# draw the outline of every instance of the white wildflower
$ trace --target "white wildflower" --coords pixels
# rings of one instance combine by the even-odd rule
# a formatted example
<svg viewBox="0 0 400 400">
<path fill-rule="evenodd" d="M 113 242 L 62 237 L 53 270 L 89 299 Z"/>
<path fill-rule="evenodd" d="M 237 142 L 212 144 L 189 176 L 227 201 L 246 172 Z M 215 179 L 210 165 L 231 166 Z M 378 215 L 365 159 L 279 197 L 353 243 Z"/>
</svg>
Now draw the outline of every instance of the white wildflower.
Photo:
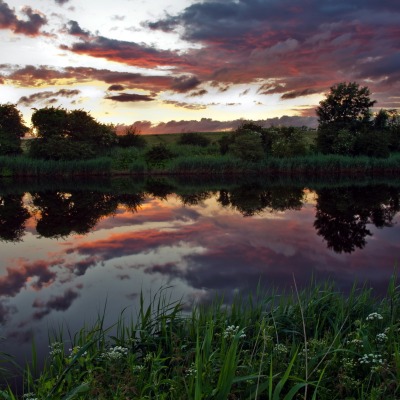
<svg viewBox="0 0 400 400">
<path fill-rule="evenodd" d="M 112 348 L 107 352 L 105 352 L 101 354 L 101 357 L 108 360 L 113 361 L 121 359 L 127 355 L 128 353 L 128 349 L 124 347 L 120 346 L 116 346 Z"/>
<path fill-rule="evenodd" d="M 388 336 L 384 333 L 381 333 L 377 334 L 376 338 L 377 342 L 378 342 L 382 343 L 387 341 L 388 340 Z"/>
<path fill-rule="evenodd" d="M 381 314 L 374 312 L 370 314 L 366 317 L 367 322 L 368 321 L 377 320 L 382 320 L 383 318 Z"/>
<path fill-rule="evenodd" d="M 64 350 L 64 346 L 63 343 L 59 342 L 54 342 L 48 346 L 50 350 L 49 353 L 52 357 L 55 357 L 56 355 L 63 354 Z"/>
</svg>

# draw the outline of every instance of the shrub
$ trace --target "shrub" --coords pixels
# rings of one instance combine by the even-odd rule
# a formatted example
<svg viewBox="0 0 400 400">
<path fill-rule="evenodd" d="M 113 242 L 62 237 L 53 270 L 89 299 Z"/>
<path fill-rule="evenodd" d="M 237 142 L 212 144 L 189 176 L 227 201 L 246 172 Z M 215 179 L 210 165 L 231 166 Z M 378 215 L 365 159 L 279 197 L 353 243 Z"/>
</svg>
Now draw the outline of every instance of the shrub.
<svg viewBox="0 0 400 400">
<path fill-rule="evenodd" d="M 210 140 L 204 136 L 198 133 L 192 132 L 186 132 L 188 133 L 184 133 L 179 137 L 178 144 L 183 145 L 192 145 L 197 146 L 206 147 L 210 144 Z"/>
<path fill-rule="evenodd" d="M 164 144 L 159 144 L 152 146 L 144 155 L 147 165 L 159 166 L 163 166 L 167 160 L 171 159 L 175 156 L 174 155 Z"/>
<path fill-rule="evenodd" d="M 146 147 L 147 143 L 144 137 L 140 134 L 139 130 L 135 127 L 131 126 L 132 127 L 128 127 L 123 135 L 118 136 L 118 146 L 125 148 L 127 147 L 131 147 L 142 148 Z"/>
</svg>

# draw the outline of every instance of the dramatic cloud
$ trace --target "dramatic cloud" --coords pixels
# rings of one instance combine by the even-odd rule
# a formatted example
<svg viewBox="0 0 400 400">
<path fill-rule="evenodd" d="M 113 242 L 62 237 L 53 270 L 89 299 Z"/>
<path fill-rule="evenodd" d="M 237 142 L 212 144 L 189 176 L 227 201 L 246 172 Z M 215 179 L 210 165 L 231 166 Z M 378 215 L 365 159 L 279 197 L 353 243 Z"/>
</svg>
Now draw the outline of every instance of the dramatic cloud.
<svg viewBox="0 0 400 400">
<path fill-rule="evenodd" d="M 165 50 L 159 50 L 153 47 L 137 43 L 112 39 L 101 36 L 92 37 L 89 40 L 75 43 L 71 47 L 65 46 L 61 46 L 65 50 L 69 50 L 78 54 L 82 54 L 90 56 L 103 58 L 117 62 L 124 63 L 128 65 L 137 66 L 144 68 L 152 68 L 162 66 L 170 66 L 185 65 L 186 63 L 176 52 Z"/>
<path fill-rule="evenodd" d="M 37 320 L 42 318 L 47 315 L 53 310 L 58 311 L 66 311 L 71 305 L 76 298 L 80 295 L 72 289 L 67 289 L 62 295 L 58 296 L 52 296 L 48 301 L 44 302 L 40 300 L 35 300 L 32 307 L 41 309 L 33 314 L 33 318 Z"/>
<path fill-rule="evenodd" d="M 113 85 L 120 85 L 127 89 L 139 89 L 151 91 L 156 93 L 165 90 L 174 90 L 173 87 L 178 82 L 173 77 L 162 75 L 145 75 L 138 73 L 113 71 L 106 69 L 99 69 L 84 67 L 68 67 L 57 69 L 47 66 L 37 66 L 28 65 L 22 68 L 16 66 L 4 65 L 0 65 L 0 71 L 4 71 L 1 77 L 6 81 L 15 85 L 28 87 L 35 86 L 40 86 L 52 84 L 65 84 L 66 80 L 72 83 L 82 83 L 95 81 L 99 81 Z M 123 89 L 113 89 L 108 90 L 124 90 Z"/>
<path fill-rule="evenodd" d="M 56 3 L 60 5 L 62 5 L 68 2 L 69 1 L 71 0 L 55 0 Z"/>
<path fill-rule="evenodd" d="M 63 97 L 70 98 L 76 96 L 80 94 L 80 90 L 74 90 L 62 89 L 56 92 L 47 91 L 35 93 L 29 96 L 24 96 L 20 98 L 17 104 L 23 105 L 28 107 L 38 102 L 45 101 L 46 104 L 52 104 L 56 102 L 58 97 Z"/>
<path fill-rule="evenodd" d="M 24 7 L 21 11 L 23 15 L 28 19 L 26 20 L 22 20 L 17 17 L 14 10 L 9 7 L 7 3 L 2 0 L 0 0 L 0 29 L 9 29 L 15 33 L 30 36 L 37 36 L 41 27 L 47 23 L 46 17 L 41 13 L 27 6 Z"/>
<path fill-rule="evenodd" d="M 195 88 L 201 83 L 197 77 L 193 76 L 183 76 L 181 77 L 175 78 L 171 87 L 171 89 L 177 92 L 186 92 L 191 90 Z"/>
<path fill-rule="evenodd" d="M 88 31 L 83 30 L 79 25 L 77 21 L 71 20 L 70 20 L 67 25 L 67 32 L 71 35 L 76 36 L 82 38 L 87 38 L 90 36 L 90 32 Z"/>
<path fill-rule="evenodd" d="M 107 90 L 112 91 L 121 91 L 125 89 L 126 88 L 122 85 L 116 84 L 112 84 L 114 85 L 109 86 Z"/>
<path fill-rule="evenodd" d="M 156 100 L 152 97 L 148 95 L 134 94 L 124 93 L 120 93 L 117 95 L 106 96 L 105 99 L 107 99 L 119 102 L 138 102 L 145 101 L 145 102 L 149 101 L 153 101 Z"/>
<path fill-rule="evenodd" d="M 213 78 L 220 83 L 244 83 L 262 79 L 279 78 L 281 86 L 276 86 L 284 100 L 325 91 L 335 82 L 356 79 L 368 79 L 374 92 L 383 87 L 389 92 L 395 92 L 394 84 L 399 89 L 399 48 L 398 44 L 400 8 L 388 0 L 381 3 L 357 0 L 350 4 L 344 0 L 339 0 L 334 6 L 315 0 L 300 4 L 289 0 L 280 2 L 261 2 L 253 0 L 233 2 L 210 1 L 195 2 L 179 13 L 148 24 L 151 29 L 169 32 L 176 31 L 185 40 L 195 43 L 201 43 L 203 47 L 187 54 L 186 59 L 191 61 L 191 71 L 198 70 L 198 76 L 203 81 Z M 276 90 L 270 90 L 268 94 L 276 93 Z"/>
<path fill-rule="evenodd" d="M 54 281 L 56 277 L 56 273 L 50 271 L 50 268 L 63 262 L 64 261 L 59 259 L 48 262 L 40 260 L 33 263 L 21 262 L 20 266 L 7 268 L 7 275 L 0 277 L 0 296 L 15 296 L 26 285 L 28 281 L 34 277 L 38 278 L 32 284 L 32 288 L 39 289 L 49 284 Z"/>
</svg>

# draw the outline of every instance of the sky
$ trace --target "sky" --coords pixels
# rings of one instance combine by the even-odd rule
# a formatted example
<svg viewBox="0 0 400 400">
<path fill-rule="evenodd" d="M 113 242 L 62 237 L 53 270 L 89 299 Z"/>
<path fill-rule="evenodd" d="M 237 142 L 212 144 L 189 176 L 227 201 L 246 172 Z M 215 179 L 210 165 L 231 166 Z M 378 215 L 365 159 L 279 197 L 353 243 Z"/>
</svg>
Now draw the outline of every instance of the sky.
<svg viewBox="0 0 400 400">
<path fill-rule="evenodd" d="M 240 120 L 254 120 L 266 125 L 275 124 L 316 126 L 315 109 L 334 83 L 354 81 L 371 89 L 371 99 L 377 100 L 376 108 L 400 108 L 400 2 L 396 0 L 223 0 L 113 0 L 0 0 L 0 103 L 15 103 L 29 126 L 32 109 L 49 106 L 86 110 L 100 122 L 129 125 L 134 124 L 144 133 L 227 130 L 236 126 Z"/>
</svg>

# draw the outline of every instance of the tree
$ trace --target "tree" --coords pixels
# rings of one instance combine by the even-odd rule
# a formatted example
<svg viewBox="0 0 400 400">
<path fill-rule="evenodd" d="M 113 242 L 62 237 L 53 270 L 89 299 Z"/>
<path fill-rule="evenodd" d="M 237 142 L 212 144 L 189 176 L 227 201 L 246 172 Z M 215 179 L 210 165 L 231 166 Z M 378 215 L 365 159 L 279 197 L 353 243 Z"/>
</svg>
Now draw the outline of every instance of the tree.
<svg viewBox="0 0 400 400">
<path fill-rule="evenodd" d="M 132 125 L 126 128 L 124 134 L 118 136 L 118 146 L 125 148 L 127 147 L 131 147 L 142 148 L 146 147 L 147 143 L 143 136 L 139 134 L 141 133 L 140 132 L 138 128 Z"/>
<path fill-rule="evenodd" d="M 21 153 L 21 139 L 29 129 L 24 125 L 21 114 L 14 104 L 0 104 L 0 155 L 4 155 L 15 154 Z"/>
<path fill-rule="evenodd" d="M 337 133 L 342 130 L 347 130 L 355 134 L 359 132 L 367 130 L 370 125 L 370 117 L 371 115 L 370 108 L 377 102 L 370 99 L 370 90 L 366 87 L 360 87 L 357 83 L 353 82 L 347 83 L 343 82 L 335 85 L 330 88 L 330 92 L 326 97 L 326 99 L 320 102 L 316 110 L 319 122 L 317 142 L 319 150 L 324 153 L 328 153 L 332 152 L 332 146 L 335 141 Z"/>
<path fill-rule="evenodd" d="M 83 159 L 91 158 L 102 153 L 106 149 L 116 143 L 116 134 L 113 126 L 98 123 L 88 112 L 81 110 L 66 111 L 65 109 L 50 107 L 34 110 L 32 117 L 32 122 L 37 139 L 32 142 L 30 148 L 30 155 L 36 158 L 40 158 L 62 160 Z"/>
</svg>

